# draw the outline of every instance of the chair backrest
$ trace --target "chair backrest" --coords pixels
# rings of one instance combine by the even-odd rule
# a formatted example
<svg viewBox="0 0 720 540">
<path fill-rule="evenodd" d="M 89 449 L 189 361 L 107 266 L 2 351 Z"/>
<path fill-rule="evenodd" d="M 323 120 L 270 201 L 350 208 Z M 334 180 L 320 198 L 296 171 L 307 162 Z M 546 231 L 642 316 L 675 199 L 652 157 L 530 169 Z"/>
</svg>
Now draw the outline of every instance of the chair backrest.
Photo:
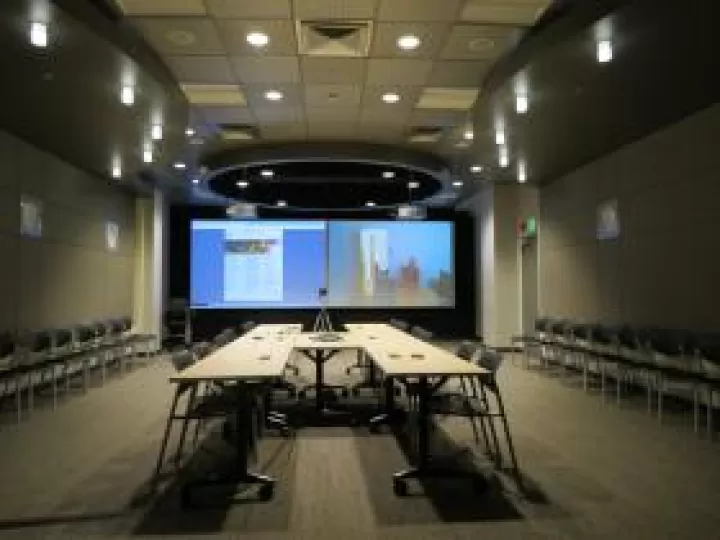
<svg viewBox="0 0 720 540">
<path fill-rule="evenodd" d="M 573 339 L 589 340 L 591 336 L 591 325 L 579 323 L 575 323 L 570 326 L 569 330 L 570 334 Z"/>
<path fill-rule="evenodd" d="M 23 338 L 23 343 L 31 353 L 41 353 L 49 351 L 52 346 L 52 333 L 48 330 L 39 330 L 26 333 Z"/>
<path fill-rule="evenodd" d="M 637 349 L 642 340 L 642 333 L 636 329 L 629 326 L 625 325 L 617 329 L 616 337 L 619 345 L 628 349 Z"/>
<path fill-rule="evenodd" d="M 65 348 L 71 345 L 73 337 L 72 330 L 65 328 L 61 328 L 54 331 L 54 344 L 55 348 Z"/>
<path fill-rule="evenodd" d="M 548 331 L 548 325 L 550 321 L 547 317 L 540 317 L 535 320 L 534 327 L 536 331 L 540 333 L 544 333 Z"/>
<path fill-rule="evenodd" d="M 690 342 L 688 333 L 681 330 L 669 329 L 662 329 L 654 328 L 647 331 L 647 345 L 653 351 L 666 356 L 678 356 L 682 354 Z"/>
<path fill-rule="evenodd" d="M 112 319 L 108 321 L 108 331 L 110 335 L 116 336 L 121 334 L 125 330 L 124 325 L 122 319 Z"/>
<path fill-rule="evenodd" d="M 131 330 L 132 326 L 132 320 L 129 316 L 125 316 L 118 319 L 118 320 L 121 325 L 122 331 L 125 332 Z"/>
<path fill-rule="evenodd" d="M 223 346 L 229 343 L 234 340 L 238 336 L 233 328 L 226 328 L 212 339 L 213 344 L 219 347 Z"/>
<path fill-rule="evenodd" d="M 176 370 L 179 372 L 191 366 L 195 361 L 195 357 L 191 351 L 184 349 L 176 351 L 171 354 L 171 361 Z"/>
<path fill-rule="evenodd" d="M 389 324 L 395 328 L 405 332 L 408 332 L 410 329 L 410 324 L 407 322 L 400 319 L 395 318 L 391 318 L 389 322 Z"/>
<path fill-rule="evenodd" d="M 614 328 L 606 325 L 600 324 L 595 324 L 590 327 L 589 331 L 593 342 L 598 343 L 604 345 L 609 345 L 613 343 L 616 337 L 616 333 Z"/>
<path fill-rule="evenodd" d="M 695 345 L 699 356 L 713 364 L 720 366 L 720 333 L 704 333 L 695 335 Z"/>
<path fill-rule="evenodd" d="M 258 325 L 255 321 L 245 321 L 240 327 L 240 329 L 243 334 L 248 332 L 250 331 Z"/>
<path fill-rule="evenodd" d="M 550 326 L 550 332 L 557 337 L 557 336 L 561 336 L 565 334 L 566 329 L 568 325 L 567 321 L 563 319 L 557 319 L 553 320 Z"/>
<path fill-rule="evenodd" d="M 86 345 L 94 340 L 95 336 L 95 328 L 91 325 L 81 325 L 75 328 L 75 335 L 77 343 L 81 345 Z"/>
<path fill-rule="evenodd" d="M 433 333 L 430 331 L 419 326 L 413 326 L 411 331 L 411 335 L 417 338 L 426 341 L 430 341 L 433 337 Z"/>
<path fill-rule="evenodd" d="M 471 341 L 463 341 L 456 347 L 455 351 L 455 355 L 466 360 L 471 360 L 474 354 L 477 350 L 483 346 L 482 343 Z"/>
<path fill-rule="evenodd" d="M 481 367 L 486 369 L 494 374 L 498 371 L 503 359 L 503 354 L 496 350 L 485 348 L 480 348 L 473 354 L 472 359 L 474 363 Z"/>
<path fill-rule="evenodd" d="M 13 354 L 15 350 L 15 344 L 16 340 L 14 334 L 8 331 L 2 331 L 0 334 L 0 358 L 4 358 L 9 356 Z"/>
</svg>

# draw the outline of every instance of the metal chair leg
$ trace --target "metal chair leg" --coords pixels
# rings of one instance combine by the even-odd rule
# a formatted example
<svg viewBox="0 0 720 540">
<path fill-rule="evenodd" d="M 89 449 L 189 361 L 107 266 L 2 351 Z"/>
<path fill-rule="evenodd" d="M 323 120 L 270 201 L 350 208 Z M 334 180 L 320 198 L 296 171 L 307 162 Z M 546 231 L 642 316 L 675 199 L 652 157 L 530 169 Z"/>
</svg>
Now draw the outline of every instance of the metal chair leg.
<svg viewBox="0 0 720 540">
<path fill-rule="evenodd" d="M 499 389 L 495 388 L 495 395 L 499 413 L 503 427 L 510 456 L 513 473 L 517 485 L 520 490 L 523 491 L 523 485 L 514 446 L 511 435 L 509 425 L 505 411 L 504 404 Z"/>
<path fill-rule="evenodd" d="M 168 417 L 167 421 L 155 470 L 151 483 L 151 487 L 153 491 L 156 489 L 160 477 L 171 429 L 179 399 L 184 390 L 181 385 L 177 385 L 176 391 L 173 400 Z"/>
<path fill-rule="evenodd" d="M 181 460 L 188 428 L 189 420 L 190 420 L 189 416 L 192 410 L 198 388 L 196 384 L 191 387 L 190 394 L 188 398 L 185 415 L 183 419 L 180 438 L 176 451 L 174 461 L 178 464 Z"/>
</svg>

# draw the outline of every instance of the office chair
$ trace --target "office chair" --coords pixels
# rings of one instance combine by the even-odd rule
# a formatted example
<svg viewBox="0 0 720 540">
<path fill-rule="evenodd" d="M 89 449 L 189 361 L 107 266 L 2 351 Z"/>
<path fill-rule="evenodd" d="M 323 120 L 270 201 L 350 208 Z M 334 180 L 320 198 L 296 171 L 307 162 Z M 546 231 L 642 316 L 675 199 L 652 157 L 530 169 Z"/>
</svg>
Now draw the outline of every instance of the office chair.
<svg viewBox="0 0 720 540">
<path fill-rule="evenodd" d="M 0 398 L 1 398 L 13 393 L 15 397 L 17 422 L 20 422 L 22 418 L 22 397 L 20 389 L 19 380 L 24 374 L 24 368 L 18 364 L 15 354 L 17 346 L 17 337 L 14 333 L 7 331 L 2 331 L 0 335 Z"/>
</svg>

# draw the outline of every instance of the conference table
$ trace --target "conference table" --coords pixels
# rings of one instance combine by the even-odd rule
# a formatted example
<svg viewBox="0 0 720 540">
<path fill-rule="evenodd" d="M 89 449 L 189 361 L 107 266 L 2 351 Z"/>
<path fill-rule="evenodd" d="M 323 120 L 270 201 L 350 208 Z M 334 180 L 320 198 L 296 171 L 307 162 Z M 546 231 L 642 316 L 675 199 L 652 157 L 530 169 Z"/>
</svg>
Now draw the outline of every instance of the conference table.
<svg viewBox="0 0 720 540">
<path fill-rule="evenodd" d="M 429 450 L 430 434 L 431 398 L 450 378 L 480 376 L 488 372 L 484 368 L 462 359 L 443 349 L 416 338 L 387 324 L 374 323 L 370 324 L 347 324 L 344 332 L 301 332 L 301 325 L 260 325 L 186 369 L 169 377 L 177 387 L 157 468 L 158 474 L 161 467 L 171 420 L 174 416 L 180 393 L 188 387 L 196 387 L 201 383 L 223 382 L 233 396 L 237 437 L 234 472 L 227 478 L 216 478 L 206 483 L 261 484 L 260 499 L 272 498 L 274 479 L 248 470 L 249 447 L 253 439 L 249 434 L 253 424 L 252 417 L 258 394 L 264 391 L 268 383 L 282 379 L 293 351 L 300 351 L 314 361 L 316 366 L 316 406 L 320 411 L 324 406 L 321 395 L 324 382 L 323 365 L 339 351 L 356 350 L 367 356 L 384 379 L 386 389 L 385 414 L 391 416 L 394 408 L 393 381 L 400 381 L 411 391 L 417 402 L 416 429 L 418 450 L 411 468 L 393 474 L 393 487 L 398 496 L 406 493 L 405 480 L 409 478 L 475 476 L 476 474 L 433 464 Z"/>
</svg>

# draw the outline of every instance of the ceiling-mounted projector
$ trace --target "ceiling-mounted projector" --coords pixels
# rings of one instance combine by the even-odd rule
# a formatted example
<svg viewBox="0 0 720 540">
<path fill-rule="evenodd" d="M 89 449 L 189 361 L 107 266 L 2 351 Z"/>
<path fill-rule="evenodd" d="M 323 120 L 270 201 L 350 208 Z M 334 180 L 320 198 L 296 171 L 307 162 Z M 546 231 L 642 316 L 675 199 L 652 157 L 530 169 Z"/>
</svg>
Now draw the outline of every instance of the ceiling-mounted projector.
<svg viewBox="0 0 720 540">
<path fill-rule="evenodd" d="M 427 215 L 426 208 L 422 206 L 407 204 L 398 206 L 397 211 L 397 219 L 404 220 L 421 220 L 425 219 Z"/>
<path fill-rule="evenodd" d="M 255 204 L 245 203 L 237 203 L 230 206 L 226 208 L 226 213 L 230 218 L 235 219 L 253 219 L 257 218 L 257 207 Z"/>
</svg>

